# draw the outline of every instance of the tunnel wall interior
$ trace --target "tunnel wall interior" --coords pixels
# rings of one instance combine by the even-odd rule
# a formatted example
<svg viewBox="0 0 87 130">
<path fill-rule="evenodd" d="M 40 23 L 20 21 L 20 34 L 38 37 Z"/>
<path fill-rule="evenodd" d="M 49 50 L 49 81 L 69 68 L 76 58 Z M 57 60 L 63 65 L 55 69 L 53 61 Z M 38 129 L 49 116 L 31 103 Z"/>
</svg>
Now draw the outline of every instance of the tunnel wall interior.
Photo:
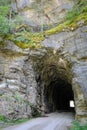
<svg viewBox="0 0 87 130">
<path fill-rule="evenodd" d="M 72 76 L 71 67 L 69 63 L 63 58 L 64 57 L 59 55 L 59 51 L 55 54 L 54 55 L 53 50 L 48 50 L 48 52 L 45 56 L 40 59 L 39 57 L 36 63 L 35 61 L 34 67 L 36 74 L 36 79 L 38 86 L 37 90 L 38 96 L 38 101 L 39 99 L 40 103 L 38 103 L 41 109 L 42 110 L 47 113 L 53 112 L 57 110 L 60 111 L 70 111 L 75 109 L 70 107 L 70 102 L 71 100 L 74 101 L 74 96 L 72 88 Z"/>
<path fill-rule="evenodd" d="M 53 81 L 48 85 L 50 86 L 48 86 L 44 89 L 45 93 L 45 100 L 47 100 L 46 103 L 47 101 L 46 105 L 48 108 L 47 107 L 48 112 L 59 111 L 72 111 L 75 109 L 71 107 L 70 106 L 70 102 L 71 100 L 74 101 L 74 97 L 71 84 L 70 84 L 66 81 L 65 81 L 62 79 L 57 79 L 57 81 Z"/>
</svg>

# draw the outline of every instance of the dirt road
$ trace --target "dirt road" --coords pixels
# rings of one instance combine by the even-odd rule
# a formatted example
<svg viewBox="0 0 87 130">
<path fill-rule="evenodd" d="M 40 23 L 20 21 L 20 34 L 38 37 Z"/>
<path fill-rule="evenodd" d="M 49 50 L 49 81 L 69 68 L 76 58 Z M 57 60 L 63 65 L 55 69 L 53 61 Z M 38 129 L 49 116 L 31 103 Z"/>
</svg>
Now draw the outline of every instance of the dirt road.
<svg viewBox="0 0 87 130">
<path fill-rule="evenodd" d="M 3 129 L 4 130 L 67 130 L 67 126 L 71 125 L 70 124 L 74 119 L 74 114 L 69 112 L 65 112 L 59 113 L 55 112 L 55 113 L 48 114 L 47 117 L 43 117 L 30 120 L 32 121 L 26 121 L 28 122 L 19 125 L 11 126 L 7 128 Z"/>
</svg>

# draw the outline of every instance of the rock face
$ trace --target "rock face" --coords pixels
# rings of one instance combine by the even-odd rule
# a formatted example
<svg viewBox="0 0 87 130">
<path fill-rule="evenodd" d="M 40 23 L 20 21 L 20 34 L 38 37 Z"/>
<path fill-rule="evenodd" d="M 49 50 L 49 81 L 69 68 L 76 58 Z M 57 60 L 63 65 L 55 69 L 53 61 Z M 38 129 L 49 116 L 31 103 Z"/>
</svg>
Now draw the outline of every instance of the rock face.
<svg viewBox="0 0 87 130">
<path fill-rule="evenodd" d="M 60 47 L 65 60 L 66 59 L 71 65 L 72 79 L 72 87 L 74 94 L 75 106 L 76 114 L 76 118 L 81 121 L 84 122 L 84 121 L 87 122 L 87 89 L 86 85 L 87 79 L 86 81 L 87 73 L 87 44 L 86 46 L 87 38 L 87 31 L 86 33 L 87 26 L 83 26 L 85 27 L 82 27 L 73 32 L 67 32 L 69 31 L 58 33 L 60 34 L 53 35 L 51 36 L 42 43 L 47 47 L 51 47 L 54 48 L 54 53 L 56 54 L 57 52 L 57 48 L 58 50 Z M 56 47 L 55 45 L 56 43 Z"/>
<path fill-rule="evenodd" d="M 38 114 L 38 112 L 41 113 L 47 112 L 46 113 L 55 111 L 56 110 L 71 110 L 69 106 L 69 102 L 70 100 L 74 100 L 75 101 L 75 105 L 76 119 L 80 120 L 82 122 L 87 122 L 87 89 L 86 85 L 87 69 L 87 47 L 86 43 L 87 39 L 86 40 L 87 35 L 86 30 L 87 30 L 87 26 L 83 26 L 75 31 L 66 32 L 62 32 L 51 36 L 45 39 L 42 43 L 45 47 L 44 49 L 32 50 L 27 49 L 23 50 L 19 48 L 9 41 L 8 42 L 7 40 L 5 44 L 0 44 L 0 107 L 0 115 L 4 115 L 9 119 L 27 118 L 28 117 L 33 115 L 34 116 Z M 61 96 L 62 93 L 62 98 Z M 63 104 L 62 106 L 60 105 Z"/>
<path fill-rule="evenodd" d="M 83 26 L 74 31 L 65 30 L 62 32 L 48 37 L 40 44 L 44 45 L 44 49 L 31 50 L 27 49 L 22 50 L 13 43 L 9 41 L 4 41 L 2 44 L 2 38 L 0 38 L 0 107 L 0 115 L 4 115 L 9 119 L 27 118 L 30 116 L 35 116 L 41 113 L 45 113 L 52 112 L 56 110 L 67 110 L 71 111 L 71 108 L 69 106 L 69 101 L 71 100 L 75 101 L 75 110 L 76 114 L 75 117 L 82 122 L 87 122 L 87 42 L 87 26 Z M 73 8 L 73 2 L 69 0 L 42 0 L 14 0 L 12 5 L 13 11 L 17 12 L 24 18 L 28 19 L 28 24 L 32 26 L 54 24 L 62 21 L 67 10 Z"/>
<path fill-rule="evenodd" d="M 32 66 L 32 64 L 28 57 L 29 53 L 29 50 L 24 51 L 8 41 L 8 46 L 3 47 L 2 45 L 0 48 L 0 106 L 3 106 L 1 107 L 0 108 L 0 115 L 5 115 L 9 119 L 28 118 L 26 117 L 31 116 L 31 113 L 34 114 L 30 111 L 33 111 L 34 106 L 36 106 L 36 90 L 37 84 L 35 80 L 35 77 L 34 72 Z M 28 61 L 28 65 L 27 63 Z"/>
<path fill-rule="evenodd" d="M 60 0 L 62 1 L 58 0 L 16 0 L 16 1 L 14 0 L 13 5 L 12 3 L 12 8 L 14 12 L 18 12 L 23 18 L 25 18 L 29 25 L 33 26 L 44 25 L 48 25 L 57 23 L 62 22 L 60 21 L 64 19 L 63 18 L 66 12 L 70 9 L 72 9 L 73 5 L 73 0 L 69 1 L 71 0 Z"/>
</svg>

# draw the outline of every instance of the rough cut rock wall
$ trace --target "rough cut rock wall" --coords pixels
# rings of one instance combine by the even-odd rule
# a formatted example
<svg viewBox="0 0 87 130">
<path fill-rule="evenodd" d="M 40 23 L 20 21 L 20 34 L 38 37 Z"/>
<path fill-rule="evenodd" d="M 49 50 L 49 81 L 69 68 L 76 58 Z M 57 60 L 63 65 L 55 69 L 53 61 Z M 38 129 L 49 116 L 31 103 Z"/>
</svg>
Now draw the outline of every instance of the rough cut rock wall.
<svg viewBox="0 0 87 130">
<path fill-rule="evenodd" d="M 74 100 L 73 98 L 71 82 L 72 78 L 71 68 L 69 62 L 65 59 L 63 55 L 61 55 L 61 49 L 57 50 L 56 54 L 52 48 L 46 48 L 46 50 L 43 50 L 42 48 L 41 53 L 39 49 L 38 51 L 40 52 L 38 56 L 37 55 L 37 54 L 31 56 L 34 64 L 35 75 L 38 86 L 37 89 L 39 103 L 38 101 L 38 107 L 43 111 L 46 113 L 55 112 L 53 111 L 60 110 L 64 110 L 64 111 L 68 109 L 69 107 L 69 105 L 66 105 L 69 100 L 70 102 L 70 99 Z M 65 100 L 64 95 L 69 95 L 67 96 L 71 98 L 69 98 Z M 42 52 L 44 52 L 44 54 L 42 57 Z M 63 103 L 64 101 L 65 105 Z M 62 98 L 61 96 L 62 94 Z"/>
<path fill-rule="evenodd" d="M 64 16 L 67 11 L 67 10 L 72 9 L 73 5 L 73 0 L 16 0 L 16 1 L 14 0 L 13 5 L 12 3 L 12 7 L 13 11 L 17 13 L 17 12 L 25 19 L 26 19 L 27 24 L 32 25 L 30 26 L 35 26 L 43 24 L 43 25 L 47 25 L 45 24 L 49 25 L 53 23 L 55 24 L 56 23 L 62 22 L 60 21 L 62 20 Z"/>
<path fill-rule="evenodd" d="M 75 103 L 76 114 L 76 118 L 84 122 L 84 121 L 87 122 L 87 34 L 86 29 L 87 31 L 87 26 L 84 26 L 80 28 L 79 27 L 76 31 L 70 32 L 69 33 L 67 29 L 66 32 L 62 32 L 58 34 L 53 35 L 46 39 L 43 43 L 46 47 L 49 47 L 54 48 L 54 52 L 56 55 L 57 49 L 59 49 L 60 48 L 63 54 L 65 59 L 70 63 L 71 63 L 72 71 L 72 84 L 74 93 Z"/>
<path fill-rule="evenodd" d="M 53 63 L 57 61 L 55 58 L 56 55 L 62 56 L 63 60 L 70 64 L 71 68 L 72 76 L 72 82 L 71 82 L 73 89 L 75 102 L 76 118 L 83 122 L 87 122 L 87 43 L 86 45 L 87 38 L 87 34 L 86 29 L 87 31 L 87 26 L 84 26 L 79 28 L 75 31 L 68 32 L 68 31 L 53 35 L 45 39 L 46 40 L 41 43 L 45 45 L 46 49 L 31 50 L 27 49 L 28 50 L 23 50 L 19 48 L 12 43 L 8 41 L 8 42 L 7 46 L 2 46 L 4 45 L 0 44 L 0 107 L 0 115 L 4 115 L 8 117 L 9 119 L 14 118 L 21 118 L 30 116 L 35 114 L 36 113 L 34 108 L 41 109 L 43 112 L 45 108 L 43 106 L 45 102 L 43 99 L 44 95 L 43 91 L 44 83 L 40 78 L 40 68 L 37 69 L 37 72 L 33 67 L 38 63 L 38 67 L 40 61 L 41 68 L 45 67 L 46 68 L 47 68 L 47 64 L 46 66 L 42 64 L 41 65 L 40 58 L 44 58 L 45 55 L 48 56 L 48 53 L 47 48 L 53 48 L 52 53 L 49 52 L 49 56 L 54 55 L 54 57 L 52 61 Z"/>
<path fill-rule="evenodd" d="M 33 66 L 39 57 L 40 58 L 44 57 L 44 55 L 48 55 L 46 49 L 32 50 L 34 51 L 27 50 L 23 50 L 19 48 L 12 43 L 8 43 L 6 47 L 1 45 L 0 46 L 0 107 L 0 114 L 7 116 L 9 119 L 12 118 L 20 118 L 27 117 L 33 114 L 33 107 L 36 106 L 41 103 L 43 107 L 44 102 L 43 99 L 43 81 L 39 82 L 39 85 L 37 79 L 35 76 L 35 69 L 33 69 Z M 76 114 L 76 118 L 82 121 L 87 121 L 87 86 L 86 88 L 87 82 L 86 84 L 87 78 L 86 80 L 87 74 L 87 45 L 86 47 L 87 36 L 86 29 L 87 31 L 87 26 L 85 26 L 80 28 L 73 32 L 62 32 L 58 34 L 49 37 L 41 44 L 44 44 L 47 49 L 49 47 L 53 49 L 53 54 L 57 56 L 57 50 L 59 49 L 61 50 L 59 55 L 61 56 L 62 55 L 64 59 L 65 60 L 71 64 L 72 78 L 72 84 L 74 93 L 75 103 Z M 38 88 L 41 87 L 40 83 L 41 85 L 42 83 L 42 88 Z M 43 64 L 42 67 L 44 67 Z M 37 74 L 38 75 L 39 71 Z M 43 109 L 45 108 L 40 108 Z"/>
<path fill-rule="evenodd" d="M 30 59 L 28 57 L 29 53 L 30 52 L 26 50 L 24 51 L 16 46 L 12 43 L 8 41 L 7 46 L 4 47 L 1 43 L 0 48 L 0 107 L 0 115 L 4 115 L 5 116 L 9 119 L 27 118 L 28 116 L 32 116 L 33 112 L 34 106 L 36 106 L 36 97 L 37 93 L 36 90 L 37 84 L 35 80 L 35 77 L 34 72 L 32 67 L 32 63 Z"/>
</svg>

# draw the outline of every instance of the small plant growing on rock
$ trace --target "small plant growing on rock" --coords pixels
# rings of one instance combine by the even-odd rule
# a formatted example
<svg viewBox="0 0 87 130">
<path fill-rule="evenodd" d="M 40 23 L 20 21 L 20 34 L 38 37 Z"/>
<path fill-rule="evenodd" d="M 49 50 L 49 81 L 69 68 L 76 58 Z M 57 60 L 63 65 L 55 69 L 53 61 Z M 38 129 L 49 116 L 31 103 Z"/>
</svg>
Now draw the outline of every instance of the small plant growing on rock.
<svg viewBox="0 0 87 130">
<path fill-rule="evenodd" d="M 1 115 L 0 116 L 0 121 L 7 122 L 7 118 L 5 116 Z"/>
<path fill-rule="evenodd" d="M 80 124 L 78 121 L 74 121 L 73 123 L 72 121 L 72 125 L 70 129 L 71 130 L 87 130 L 87 124 L 81 125 Z"/>
</svg>

